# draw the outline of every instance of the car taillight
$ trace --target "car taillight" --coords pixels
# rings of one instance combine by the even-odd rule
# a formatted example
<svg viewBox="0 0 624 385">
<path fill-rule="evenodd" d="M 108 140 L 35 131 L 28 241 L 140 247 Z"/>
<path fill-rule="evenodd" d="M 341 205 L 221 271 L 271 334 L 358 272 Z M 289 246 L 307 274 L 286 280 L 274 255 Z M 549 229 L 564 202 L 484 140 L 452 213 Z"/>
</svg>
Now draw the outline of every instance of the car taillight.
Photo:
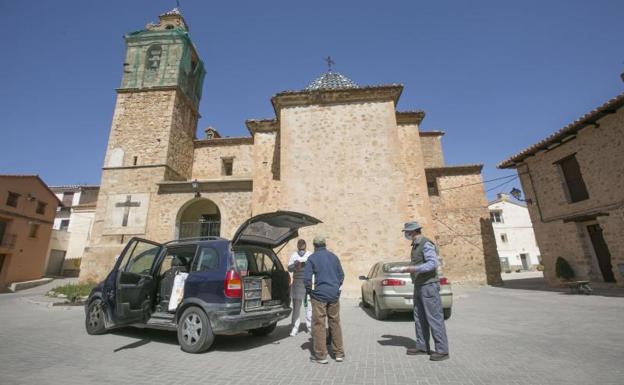
<svg viewBox="0 0 624 385">
<path fill-rule="evenodd" d="M 238 273 L 234 270 L 229 270 L 226 274 L 224 285 L 224 293 L 226 297 L 231 298 L 242 298 L 242 284 L 241 279 Z"/>
<path fill-rule="evenodd" d="M 382 280 L 382 286 L 402 286 L 406 285 L 406 282 L 402 280 L 398 279 L 386 279 Z"/>
<path fill-rule="evenodd" d="M 440 285 L 448 285 L 449 283 L 448 279 L 445 277 L 441 277 L 439 281 Z"/>
</svg>

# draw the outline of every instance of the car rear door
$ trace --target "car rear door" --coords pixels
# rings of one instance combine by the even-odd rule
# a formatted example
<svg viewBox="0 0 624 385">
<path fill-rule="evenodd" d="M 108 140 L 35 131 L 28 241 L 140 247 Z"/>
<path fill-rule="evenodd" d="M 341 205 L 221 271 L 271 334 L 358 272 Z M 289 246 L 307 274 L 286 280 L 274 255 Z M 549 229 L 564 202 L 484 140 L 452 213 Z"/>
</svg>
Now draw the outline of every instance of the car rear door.
<svg viewBox="0 0 624 385">
<path fill-rule="evenodd" d="M 272 249 L 284 244 L 290 240 L 298 236 L 298 232 L 299 228 L 315 225 L 322 222 L 321 221 L 309 215 L 290 211 L 277 211 L 275 212 L 262 214 L 252 217 L 240 226 L 233 237 L 232 242 L 233 246 L 244 245 L 251 245 L 264 247 Z"/>
<path fill-rule="evenodd" d="M 152 299 L 155 292 L 154 266 L 163 248 L 162 244 L 139 238 L 132 238 L 120 256 L 121 261 L 118 265 L 118 269 L 116 282 L 115 301 L 114 323 L 118 326 L 144 321 L 150 313 Z"/>
</svg>

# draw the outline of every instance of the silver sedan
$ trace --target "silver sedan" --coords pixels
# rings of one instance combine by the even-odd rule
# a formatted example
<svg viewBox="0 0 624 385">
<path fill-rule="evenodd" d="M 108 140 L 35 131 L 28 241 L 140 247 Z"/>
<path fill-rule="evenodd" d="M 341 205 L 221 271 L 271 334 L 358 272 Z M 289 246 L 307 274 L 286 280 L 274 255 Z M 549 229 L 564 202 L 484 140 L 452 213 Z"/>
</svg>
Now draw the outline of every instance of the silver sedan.
<svg viewBox="0 0 624 385">
<path fill-rule="evenodd" d="M 395 273 L 389 272 L 389 268 L 397 266 L 407 266 L 410 262 L 377 262 L 370 270 L 368 275 L 359 277 L 363 282 L 361 287 L 362 303 L 364 307 L 373 306 L 375 318 L 380 319 L 385 319 L 390 312 L 409 312 L 413 311 L 413 285 L 409 273 Z M 440 276 L 440 295 L 444 313 L 444 319 L 450 318 L 452 305 L 452 291 L 450 283 L 446 277 Z"/>
</svg>

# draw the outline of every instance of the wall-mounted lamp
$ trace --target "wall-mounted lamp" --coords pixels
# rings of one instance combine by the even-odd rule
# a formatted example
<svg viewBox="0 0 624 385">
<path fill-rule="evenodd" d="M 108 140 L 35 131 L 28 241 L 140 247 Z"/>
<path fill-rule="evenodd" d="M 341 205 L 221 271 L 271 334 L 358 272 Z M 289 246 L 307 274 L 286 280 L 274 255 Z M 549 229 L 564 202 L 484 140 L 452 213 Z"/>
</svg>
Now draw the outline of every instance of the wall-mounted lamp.
<svg viewBox="0 0 624 385">
<path fill-rule="evenodd" d="M 195 198 L 197 198 L 201 197 L 201 195 L 199 191 L 199 184 L 196 178 L 191 184 L 192 187 L 195 192 Z"/>
<path fill-rule="evenodd" d="M 528 204 L 532 204 L 532 200 L 530 198 L 528 199 L 522 199 L 522 191 L 516 188 L 512 188 L 512 189 L 510 192 L 510 193 L 515 199 L 520 201 L 525 202 Z"/>
</svg>

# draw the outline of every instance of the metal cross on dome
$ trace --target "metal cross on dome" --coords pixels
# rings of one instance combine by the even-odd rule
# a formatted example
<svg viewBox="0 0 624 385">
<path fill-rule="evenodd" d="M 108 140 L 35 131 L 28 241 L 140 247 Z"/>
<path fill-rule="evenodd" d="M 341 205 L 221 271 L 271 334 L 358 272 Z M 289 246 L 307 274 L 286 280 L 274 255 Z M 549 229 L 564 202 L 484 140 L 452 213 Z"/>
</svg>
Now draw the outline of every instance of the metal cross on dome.
<svg viewBox="0 0 624 385">
<path fill-rule="evenodd" d="M 332 64 L 333 65 L 336 63 L 332 60 L 331 56 L 328 56 L 325 60 L 328 66 L 328 72 L 331 72 L 332 68 Z"/>
</svg>

